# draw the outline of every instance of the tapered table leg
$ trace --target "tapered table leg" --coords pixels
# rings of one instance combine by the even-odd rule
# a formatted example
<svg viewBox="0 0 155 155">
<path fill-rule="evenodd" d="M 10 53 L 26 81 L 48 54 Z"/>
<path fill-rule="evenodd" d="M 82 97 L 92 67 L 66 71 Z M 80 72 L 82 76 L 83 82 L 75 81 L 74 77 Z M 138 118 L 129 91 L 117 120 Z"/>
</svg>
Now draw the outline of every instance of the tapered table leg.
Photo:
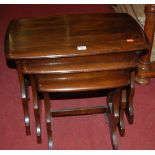
<svg viewBox="0 0 155 155">
<path fill-rule="evenodd" d="M 30 79 L 32 88 L 33 101 L 33 105 L 35 120 L 36 129 L 37 141 L 39 143 L 41 143 L 42 139 L 41 141 L 41 130 L 40 115 L 40 107 L 38 97 L 36 85 L 36 81 L 34 75 L 30 75 Z"/>
<path fill-rule="evenodd" d="M 126 114 L 129 124 L 133 124 L 134 119 L 134 115 L 133 102 L 133 98 L 135 90 L 135 72 L 131 72 L 131 84 L 128 88 L 127 86 L 127 102 L 126 109 L 125 110 Z"/>
<path fill-rule="evenodd" d="M 47 131 L 48 145 L 48 149 L 52 149 L 53 145 L 52 134 L 51 119 L 52 118 L 50 110 L 50 103 L 48 102 L 50 102 L 49 98 L 49 94 L 47 93 L 43 93 L 44 99 L 45 109 L 45 113 L 46 127 Z"/>
<path fill-rule="evenodd" d="M 17 63 L 17 68 L 19 80 L 21 94 L 21 98 L 23 107 L 24 115 L 25 129 L 26 127 L 26 134 L 29 135 L 31 134 L 30 129 L 30 122 L 29 109 L 29 105 L 28 107 L 29 103 L 28 90 L 28 83 L 27 83 L 25 78 L 20 69 L 20 65 L 19 67 Z"/>
<path fill-rule="evenodd" d="M 109 121 L 110 129 L 111 141 L 113 149 L 118 149 L 118 145 L 117 130 L 117 125 L 119 121 L 119 108 L 121 100 L 121 89 L 118 88 L 118 89 L 113 90 L 111 94 L 110 92 L 110 99 L 108 101 L 108 106 L 109 112 L 108 110 Z"/>
<path fill-rule="evenodd" d="M 127 98 L 127 92 L 125 91 L 127 91 L 125 87 L 122 91 L 122 100 L 120 104 L 119 111 L 120 114 L 119 115 L 118 129 L 119 129 L 120 136 L 124 136 L 125 133 L 125 129 L 124 116 L 126 106 Z"/>
</svg>

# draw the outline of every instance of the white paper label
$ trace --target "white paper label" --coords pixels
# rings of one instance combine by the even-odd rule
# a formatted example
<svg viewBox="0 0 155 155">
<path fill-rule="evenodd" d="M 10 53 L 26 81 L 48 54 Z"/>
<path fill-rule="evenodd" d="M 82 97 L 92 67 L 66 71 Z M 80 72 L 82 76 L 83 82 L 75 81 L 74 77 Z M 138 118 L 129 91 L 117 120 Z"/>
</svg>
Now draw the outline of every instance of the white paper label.
<svg viewBox="0 0 155 155">
<path fill-rule="evenodd" d="M 87 47 L 85 46 L 77 46 L 77 50 L 82 51 L 87 49 Z"/>
</svg>

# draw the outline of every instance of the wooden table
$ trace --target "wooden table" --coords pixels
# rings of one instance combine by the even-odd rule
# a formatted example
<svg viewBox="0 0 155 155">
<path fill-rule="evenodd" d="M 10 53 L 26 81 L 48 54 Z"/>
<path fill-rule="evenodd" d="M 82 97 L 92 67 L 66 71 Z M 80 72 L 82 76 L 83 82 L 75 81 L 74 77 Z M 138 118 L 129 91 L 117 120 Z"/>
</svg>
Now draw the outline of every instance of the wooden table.
<svg viewBox="0 0 155 155">
<path fill-rule="evenodd" d="M 43 80 L 44 83 L 48 83 L 49 77 L 52 78 L 69 77 L 71 73 L 73 78 L 85 78 L 85 75 L 90 78 L 92 74 L 97 77 L 96 80 L 98 80 L 100 73 L 103 72 L 106 82 L 103 84 L 95 82 L 91 86 L 91 79 L 78 85 L 74 83 L 70 85 L 75 89 L 68 89 L 71 91 L 82 91 L 82 87 L 88 90 L 94 90 L 111 88 L 123 86 L 123 82 L 118 79 L 128 79 L 130 72 L 131 74 L 136 71 L 138 58 L 141 53 L 149 48 L 149 44 L 142 29 L 136 22 L 136 21 L 127 14 L 107 14 L 99 13 L 97 14 L 92 14 L 70 15 L 58 16 L 43 18 L 23 19 L 10 21 L 6 35 L 5 48 L 6 56 L 8 60 L 12 60 L 16 63 L 21 89 L 21 96 L 24 110 L 26 130 L 28 135 L 30 132 L 30 123 L 28 107 L 28 85 L 31 84 L 33 92 L 33 99 L 36 123 L 36 130 L 39 143 L 40 139 L 41 133 L 39 106 L 37 98 L 37 88 L 39 84 L 36 83 L 36 77 Z M 65 82 L 59 85 L 59 91 L 58 90 L 58 84 L 52 85 L 47 91 L 57 92 L 67 90 L 68 86 Z M 134 76 L 131 76 L 129 83 L 132 89 L 134 85 Z M 131 107 L 129 105 L 126 112 L 130 115 L 131 113 Z M 130 92 L 130 102 L 132 99 L 134 90 L 130 91 Z M 45 87 L 40 87 L 40 89 L 46 91 Z M 119 76 L 121 72 L 123 72 L 123 76 Z M 119 80 L 115 83 L 116 79 Z M 75 76 L 76 73 L 79 76 Z"/>
</svg>

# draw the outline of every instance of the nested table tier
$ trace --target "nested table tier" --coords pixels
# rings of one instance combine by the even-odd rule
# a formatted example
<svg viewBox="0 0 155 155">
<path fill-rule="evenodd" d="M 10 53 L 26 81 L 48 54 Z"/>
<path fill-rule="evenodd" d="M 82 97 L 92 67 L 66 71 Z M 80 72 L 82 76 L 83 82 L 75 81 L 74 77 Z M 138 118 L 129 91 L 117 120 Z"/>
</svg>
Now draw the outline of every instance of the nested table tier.
<svg viewBox="0 0 155 155">
<path fill-rule="evenodd" d="M 137 66 L 137 61 L 140 53 L 138 52 L 127 52 L 125 53 L 105 54 L 96 55 L 86 56 L 71 57 L 50 59 L 49 58 L 45 59 L 46 58 L 42 59 L 24 60 L 20 61 L 20 60 L 17 61 L 21 68 L 23 73 L 28 74 L 54 74 L 70 73 L 83 72 L 103 71 L 112 70 L 127 69 L 132 68 L 136 68 Z"/>
<path fill-rule="evenodd" d="M 74 92 L 83 91 L 98 90 L 114 88 L 124 87 L 130 84 L 131 82 L 130 74 L 129 70 L 114 70 L 110 71 L 95 72 L 81 73 L 65 74 L 61 74 L 49 75 L 51 74 L 43 75 L 45 74 L 39 75 L 35 75 L 37 76 L 38 84 L 38 90 L 42 92 Z"/>
</svg>

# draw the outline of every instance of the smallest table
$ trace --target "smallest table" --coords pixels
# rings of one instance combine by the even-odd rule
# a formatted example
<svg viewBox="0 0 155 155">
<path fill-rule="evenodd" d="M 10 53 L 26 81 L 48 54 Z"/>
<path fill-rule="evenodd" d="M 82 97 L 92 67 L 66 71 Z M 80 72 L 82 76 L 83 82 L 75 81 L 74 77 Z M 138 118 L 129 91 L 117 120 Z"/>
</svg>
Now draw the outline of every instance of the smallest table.
<svg viewBox="0 0 155 155">
<path fill-rule="evenodd" d="M 21 95 L 23 106 L 25 119 L 25 123 L 27 134 L 30 134 L 30 123 L 28 107 L 28 85 L 32 86 L 34 109 L 36 124 L 36 130 L 38 141 L 42 140 L 41 139 L 40 112 L 37 97 L 37 91 L 43 92 L 51 92 L 68 90 L 72 92 L 86 90 L 111 89 L 118 87 L 122 90 L 126 85 L 130 85 L 129 91 L 127 91 L 130 97 L 126 97 L 130 104 L 127 104 L 127 106 L 123 107 L 121 101 L 125 101 L 123 96 L 122 100 L 118 94 L 116 98 L 120 100 L 120 104 L 111 103 L 119 109 L 117 117 L 123 118 L 123 108 L 126 108 L 131 122 L 133 121 L 132 105 L 132 101 L 134 85 L 134 74 L 136 70 L 138 58 L 141 53 L 150 47 L 143 31 L 133 18 L 126 14 L 114 14 L 116 13 L 108 14 L 98 13 L 96 14 L 86 14 L 72 15 L 56 16 L 44 18 L 20 19 L 11 21 L 6 34 L 5 47 L 5 51 L 7 59 L 15 61 L 18 72 L 21 89 Z M 118 147 L 114 140 L 112 141 L 114 149 Z M 121 125 L 121 121 L 116 120 L 117 124 Z M 45 103 L 47 100 L 47 93 L 45 96 Z M 54 113 L 55 117 L 58 114 Z M 59 79 L 68 79 L 66 80 L 61 80 Z"/>
</svg>

